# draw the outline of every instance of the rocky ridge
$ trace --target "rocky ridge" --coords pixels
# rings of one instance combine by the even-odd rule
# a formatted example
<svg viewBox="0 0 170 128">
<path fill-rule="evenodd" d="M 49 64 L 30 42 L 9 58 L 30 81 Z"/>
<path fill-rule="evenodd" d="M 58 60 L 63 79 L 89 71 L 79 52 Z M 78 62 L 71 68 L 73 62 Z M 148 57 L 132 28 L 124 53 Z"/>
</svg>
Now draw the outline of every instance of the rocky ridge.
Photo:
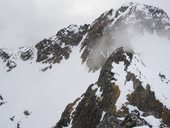
<svg viewBox="0 0 170 128">
<path fill-rule="evenodd" d="M 131 68 L 139 70 L 141 69 L 137 65 L 138 62 L 144 69 L 145 67 L 139 56 L 132 51 L 122 48 L 113 49 L 112 44 L 114 45 L 114 41 L 113 36 L 124 32 L 131 26 L 141 33 L 145 32 L 152 33 L 156 32 L 160 36 L 164 36 L 169 39 L 170 29 L 169 30 L 170 22 L 168 15 L 162 10 L 156 7 L 134 3 L 129 3 L 122 6 L 116 11 L 111 10 L 102 14 L 98 19 L 96 19 L 90 27 L 86 37 L 82 44 L 81 50 L 83 51 L 81 57 L 83 62 L 86 62 L 88 67 L 93 71 L 97 70 L 101 67 L 100 75 L 98 81 L 95 83 L 90 85 L 86 91 L 81 97 L 77 99 L 72 103 L 67 106 L 60 119 L 54 128 L 72 127 L 73 128 L 130 128 L 140 126 L 154 127 L 154 124 L 149 124 L 147 118 L 153 117 L 154 119 L 159 120 L 159 127 L 163 127 L 170 126 L 170 109 L 168 108 L 155 97 L 155 94 L 148 83 L 144 85 L 141 77 L 143 75 L 140 71 L 137 73 Z M 127 92 L 121 92 L 126 88 L 116 83 L 121 79 L 116 79 L 117 74 L 121 74 L 121 71 L 115 72 L 117 65 L 121 65 L 126 75 L 125 76 L 124 86 L 129 86 Z M 100 43 L 108 43 L 107 47 L 97 50 L 95 49 L 102 44 Z M 92 55 L 97 53 L 97 58 L 95 61 Z M 124 94 L 125 101 L 121 101 Z M 99 60 L 102 62 L 95 64 Z M 117 103 L 122 102 L 121 106 Z M 135 64 L 132 63 L 135 61 Z"/>
<path fill-rule="evenodd" d="M 96 128 L 94 127 L 101 128 L 111 128 L 115 127 L 125 128 L 129 127 L 129 128 L 138 126 L 142 126 L 144 125 L 152 128 L 153 126 L 146 121 L 145 119 L 150 116 L 154 116 L 155 118 L 162 119 L 160 126 L 164 128 L 165 124 L 169 126 L 170 117 L 169 119 L 170 109 L 163 105 L 160 101 L 156 99 L 153 91 L 151 91 L 150 87 L 151 86 L 147 84 L 145 88 L 141 80 L 137 78 L 136 74 L 128 70 L 132 65 L 133 58 L 137 60 L 136 55 L 129 52 L 124 51 L 123 48 L 119 48 L 108 58 L 106 62 L 102 67 L 98 81 L 94 84 L 91 84 L 83 95 L 72 103 L 68 105 L 62 115 L 60 120 L 54 128 L 70 127 L 75 128 Z M 121 64 L 119 63 L 124 63 L 124 70 L 126 73 L 125 79 L 126 78 L 124 86 L 132 86 L 127 88 L 129 89 L 127 93 L 124 98 L 126 99 L 124 103 L 121 100 L 122 104 L 120 108 L 116 103 L 119 100 L 121 93 L 125 93 L 120 85 L 117 85 L 115 82 L 119 80 L 115 77 L 118 72 L 113 72 L 112 70 L 116 64 Z M 135 107 L 131 110 L 132 105 L 137 107 Z M 127 87 L 122 87 L 125 88 Z"/>
<path fill-rule="evenodd" d="M 7 72 L 10 71 L 16 67 L 17 67 L 17 60 L 22 61 L 35 61 L 38 63 L 43 63 L 48 64 L 50 65 L 46 67 L 41 70 L 44 71 L 50 67 L 52 66 L 50 64 L 60 63 L 63 59 L 68 59 L 72 50 L 72 48 L 77 46 L 80 42 L 87 31 L 89 27 L 90 26 L 86 24 L 82 26 L 73 25 L 69 25 L 69 26 L 58 31 L 56 35 L 51 37 L 47 39 L 44 39 L 38 43 L 34 46 L 28 47 L 19 47 L 18 49 L 14 50 L 2 48 L 0 50 L 0 57 L 3 61 L 4 63 L 4 67 L 8 69 L 6 69 Z"/>
</svg>

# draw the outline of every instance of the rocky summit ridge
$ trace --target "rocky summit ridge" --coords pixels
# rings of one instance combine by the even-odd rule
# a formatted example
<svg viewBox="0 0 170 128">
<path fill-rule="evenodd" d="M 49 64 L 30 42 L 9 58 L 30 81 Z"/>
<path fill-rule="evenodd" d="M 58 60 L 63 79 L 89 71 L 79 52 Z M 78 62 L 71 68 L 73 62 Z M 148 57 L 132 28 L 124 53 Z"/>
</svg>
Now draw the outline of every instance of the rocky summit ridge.
<svg viewBox="0 0 170 128">
<path fill-rule="evenodd" d="M 58 31 L 56 35 L 38 42 L 35 46 L 25 47 L 21 47 L 15 50 L 11 50 L 3 48 L 0 48 L 0 58 L 2 61 L 2 69 L 10 73 L 18 68 L 21 63 L 29 62 L 31 67 L 31 63 L 38 63 L 44 65 L 41 71 L 53 70 L 53 65 L 59 65 L 69 60 L 74 48 L 79 48 L 80 59 L 88 68 L 88 70 L 94 73 L 98 71 L 100 72 L 97 80 L 95 83 L 91 83 L 84 93 L 73 102 L 68 104 L 62 114 L 60 119 L 55 122 L 54 128 L 129 128 L 142 126 L 148 128 L 159 128 L 170 127 L 170 106 L 168 102 L 170 99 L 170 95 L 166 94 L 158 88 L 170 89 L 170 81 L 165 74 L 161 72 L 156 75 L 154 80 L 158 83 L 155 85 L 147 79 L 149 76 L 150 71 L 147 67 L 139 54 L 130 46 L 129 41 L 128 30 L 133 31 L 137 35 L 144 35 L 144 33 L 155 34 L 160 37 L 170 39 L 170 18 L 162 9 L 147 5 L 131 2 L 123 5 L 117 10 L 112 9 L 104 13 L 91 24 L 87 24 L 79 26 L 75 25 L 71 25 Z M 9 102 L 5 102 L 3 96 L 0 95 L 0 107 Z M 16 124 L 17 128 L 23 128 L 19 120 Z M 75 75 L 73 73 L 69 75 Z"/>
<path fill-rule="evenodd" d="M 135 3 L 128 3 L 120 7 L 117 11 L 111 10 L 102 14 L 99 18 L 95 20 L 89 29 L 86 37 L 82 43 L 82 47 L 81 48 L 83 52 L 81 56 L 82 60 L 87 63 L 88 67 L 93 70 L 101 68 L 100 75 L 98 81 L 90 85 L 84 94 L 73 102 L 67 106 L 61 117 L 61 118 L 54 128 L 70 127 L 75 128 L 128 128 L 139 126 L 155 127 L 153 125 L 148 123 L 146 118 L 152 116 L 155 118 L 161 119 L 159 127 L 165 127 L 165 124 L 169 126 L 170 118 L 170 110 L 158 100 L 155 96 L 155 92 L 151 90 L 150 84 L 143 85 L 141 74 L 137 74 L 130 68 L 139 69 L 138 65 L 145 66 L 138 55 L 132 51 L 127 50 L 121 47 L 116 49 L 114 46 L 114 42 L 116 42 L 117 33 L 122 35 L 130 25 L 135 28 L 141 33 L 147 32 L 152 34 L 155 32 L 160 36 L 164 36 L 169 39 L 170 29 L 168 29 L 170 25 L 170 21 L 168 16 L 163 10 L 156 7 Z M 121 65 L 122 69 L 125 73 L 125 76 L 121 75 L 120 70 L 117 73 L 114 69 L 114 67 L 116 71 L 117 65 Z M 128 87 L 128 92 L 123 88 L 127 88 L 116 83 L 119 81 L 125 80 L 124 86 L 132 86 Z M 124 95 L 125 102 L 121 101 L 122 102 L 121 106 L 117 106 L 117 102 Z M 120 79 L 115 78 L 116 74 L 120 74 Z M 108 44 L 106 46 L 101 48 L 102 43 Z M 100 47 L 96 51 L 96 47 Z M 129 85 L 128 83 L 132 83 Z"/>
</svg>

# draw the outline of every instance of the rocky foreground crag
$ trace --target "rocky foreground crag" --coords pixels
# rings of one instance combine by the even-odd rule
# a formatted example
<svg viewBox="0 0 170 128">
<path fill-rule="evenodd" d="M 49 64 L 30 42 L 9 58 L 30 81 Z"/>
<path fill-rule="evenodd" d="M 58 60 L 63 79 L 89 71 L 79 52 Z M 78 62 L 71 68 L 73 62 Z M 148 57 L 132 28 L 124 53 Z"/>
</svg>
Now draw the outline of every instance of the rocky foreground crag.
<svg viewBox="0 0 170 128">
<path fill-rule="evenodd" d="M 124 51 L 123 48 L 119 48 L 108 58 L 106 62 L 102 67 L 98 81 L 95 83 L 90 85 L 84 94 L 72 103 L 68 104 L 60 119 L 55 128 L 60 128 L 70 126 L 71 123 L 72 128 L 115 128 L 131 128 L 131 127 L 147 125 L 148 127 L 152 127 L 145 119 L 146 117 L 153 116 L 158 119 L 162 119 L 162 124 L 159 126 L 164 128 L 165 124 L 169 126 L 170 116 L 170 110 L 163 105 L 160 101 L 155 98 L 154 92 L 150 90 L 150 85 L 146 85 L 146 89 L 142 85 L 142 81 L 136 77 L 133 73 L 128 71 L 128 67 L 129 68 L 133 59 L 137 59 L 134 54 Z M 133 86 L 133 92 L 131 92 L 126 96 L 127 100 L 118 111 L 116 107 L 116 103 L 118 99 L 122 92 L 118 85 L 114 82 L 118 80 L 114 77 L 116 73 L 112 72 L 112 68 L 114 68 L 114 64 L 118 64 L 122 62 L 125 64 L 124 69 L 126 73 L 126 78 L 125 82 L 131 81 L 131 85 L 123 85 L 126 86 Z M 136 106 L 134 110 L 130 110 L 132 106 Z"/>
</svg>

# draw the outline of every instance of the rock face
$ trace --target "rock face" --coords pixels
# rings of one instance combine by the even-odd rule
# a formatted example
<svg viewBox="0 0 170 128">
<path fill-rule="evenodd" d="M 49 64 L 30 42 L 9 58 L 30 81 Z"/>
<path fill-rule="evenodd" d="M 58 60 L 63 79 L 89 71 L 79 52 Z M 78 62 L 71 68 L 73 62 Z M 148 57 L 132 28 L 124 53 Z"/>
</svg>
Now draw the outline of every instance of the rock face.
<svg viewBox="0 0 170 128">
<path fill-rule="evenodd" d="M 2 96 L 1 94 L 0 96 L 0 106 L 4 105 L 6 102 L 5 102 L 3 97 Z"/>
<path fill-rule="evenodd" d="M 119 119 L 117 116 L 113 115 L 110 116 L 105 118 L 105 119 L 98 124 L 96 128 L 131 128 L 137 126 L 144 126 L 153 127 L 149 125 L 145 120 L 140 117 L 140 113 L 136 110 L 135 110 L 133 111 L 129 114 L 126 115 L 124 119 L 123 117 L 123 120 Z"/>
<path fill-rule="evenodd" d="M 86 61 L 88 57 L 90 52 L 94 49 L 95 49 L 95 46 L 98 45 L 98 41 L 97 40 L 101 38 L 104 34 L 103 33 L 106 28 L 112 21 L 113 20 L 108 17 L 112 16 L 113 12 L 112 8 L 111 10 L 107 12 L 102 14 L 98 19 L 96 19 L 90 27 L 86 38 L 84 41 L 83 43 L 82 41 L 82 45 L 81 49 L 85 49 L 84 50 L 81 56 L 83 62 L 85 62 Z"/>
<path fill-rule="evenodd" d="M 0 49 L 0 56 L 5 64 L 6 68 L 7 68 L 7 72 L 11 71 L 11 70 L 17 66 L 15 62 L 12 60 L 11 59 L 11 55 L 3 50 L 4 49 Z"/>
<path fill-rule="evenodd" d="M 0 49 L 0 57 L 3 61 L 4 63 L 4 67 L 5 67 L 7 72 L 12 71 L 16 66 L 17 68 L 17 62 L 18 60 L 25 61 L 29 61 L 29 60 L 31 61 L 34 57 L 34 48 L 32 47 L 20 47 L 16 50 L 6 49 Z"/>
<path fill-rule="evenodd" d="M 89 25 L 84 24 L 86 25 L 83 26 L 71 25 L 66 28 L 60 30 L 54 37 L 47 39 L 45 39 L 41 41 L 37 44 L 36 43 L 35 47 L 37 50 L 37 57 L 36 61 L 38 62 L 47 63 L 60 63 L 60 62 L 63 58 L 68 59 L 72 51 L 72 47 L 77 46 L 80 42 L 82 39 L 84 34 L 87 32 Z"/>
<path fill-rule="evenodd" d="M 21 60 L 25 61 L 30 60 L 34 59 L 33 58 L 34 52 L 33 48 L 23 48 L 25 47 L 19 49 L 22 50 L 19 52 L 21 52 L 20 56 Z"/>
</svg>

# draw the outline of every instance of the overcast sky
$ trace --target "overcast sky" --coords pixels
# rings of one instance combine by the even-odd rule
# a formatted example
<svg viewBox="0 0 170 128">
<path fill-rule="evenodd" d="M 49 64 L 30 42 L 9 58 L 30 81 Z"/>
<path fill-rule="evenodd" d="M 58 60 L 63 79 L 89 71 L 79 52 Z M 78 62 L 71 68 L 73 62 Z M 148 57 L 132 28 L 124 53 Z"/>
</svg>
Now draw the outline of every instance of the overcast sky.
<svg viewBox="0 0 170 128">
<path fill-rule="evenodd" d="M 143 3 L 159 7 L 163 9 L 170 15 L 170 0 L 0 0 L 0 47 L 16 47 L 24 45 L 29 45 L 34 44 L 46 37 L 52 36 L 56 34 L 57 30 L 58 30 L 71 24 L 79 24 L 90 23 L 102 13 L 107 10 L 112 9 L 110 8 L 116 9 L 126 2 L 131 1 Z"/>
</svg>

